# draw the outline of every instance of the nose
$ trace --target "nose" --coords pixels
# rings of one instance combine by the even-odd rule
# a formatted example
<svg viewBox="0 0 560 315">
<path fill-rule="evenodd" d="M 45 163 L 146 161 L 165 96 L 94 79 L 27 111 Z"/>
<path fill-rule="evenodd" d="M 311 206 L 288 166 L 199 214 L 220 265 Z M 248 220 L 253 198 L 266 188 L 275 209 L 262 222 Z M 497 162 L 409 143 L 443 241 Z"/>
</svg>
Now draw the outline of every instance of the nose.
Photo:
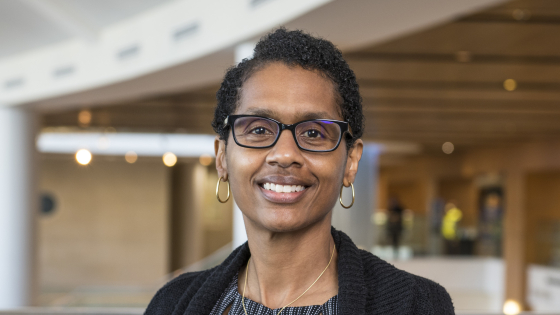
<svg viewBox="0 0 560 315">
<path fill-rule="evenodd" d="M 300 166 L 303 164 L 303 157 L 300 150 L 297 145 L 291 131 L 289 130 L 283 130 L 280 135 L 278 140 L 267 155 L 266 162 L 271 165 L 277 165 L 283 168 L 289 167 L 293 165 Z"/>
</svg>

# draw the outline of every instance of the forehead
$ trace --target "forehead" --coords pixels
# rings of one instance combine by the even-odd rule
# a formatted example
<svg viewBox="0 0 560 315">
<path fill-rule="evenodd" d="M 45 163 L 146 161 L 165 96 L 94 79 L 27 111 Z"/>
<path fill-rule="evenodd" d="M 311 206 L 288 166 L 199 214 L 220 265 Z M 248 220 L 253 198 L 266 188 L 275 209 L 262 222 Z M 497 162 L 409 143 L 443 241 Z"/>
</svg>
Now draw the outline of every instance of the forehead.
<svg viewBox="0 0 560 315">
<path fill-rule="evenodd" d="M 257 114 L 276 119 L 284 123 L 293 123 L 306 119 L 318 118 L 342 120 L 336 98 L 336 94 L 333 83 L 317 71 L 306 70 L 298 66 L 288 66 L 282 63 L 272 63 L 254 73 L 243 85 L 236 114 Z"/>
</svg>

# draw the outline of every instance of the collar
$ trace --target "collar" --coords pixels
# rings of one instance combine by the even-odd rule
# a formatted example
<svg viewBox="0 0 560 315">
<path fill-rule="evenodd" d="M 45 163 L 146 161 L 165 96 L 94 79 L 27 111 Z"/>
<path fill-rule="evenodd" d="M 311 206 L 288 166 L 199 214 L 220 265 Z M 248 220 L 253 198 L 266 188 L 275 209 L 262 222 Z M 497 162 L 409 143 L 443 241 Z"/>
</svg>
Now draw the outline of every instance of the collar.
<svg viewBox="0 0 560 315">
<path fill-rule="evenodd" d="M 251 254 L 247 241 L 231 253 L 229 257 L 220 265 L 212 269 L 206 279 L 197 279 L 200 285 L 190 285 L 175 308 L 173 315 L 205 315 L 210 313 L 214 306 L 233 278 L 247 262 Z M 366 298 L 367 294 L 365 282 L 364 267 L 360 251 L 347 235 L 331 227 L 331 232 L 338 251 L 338 272 L 339 290 L 338 294 L 339 314 L 348 315 L 365 314 Z"/>
</svg>

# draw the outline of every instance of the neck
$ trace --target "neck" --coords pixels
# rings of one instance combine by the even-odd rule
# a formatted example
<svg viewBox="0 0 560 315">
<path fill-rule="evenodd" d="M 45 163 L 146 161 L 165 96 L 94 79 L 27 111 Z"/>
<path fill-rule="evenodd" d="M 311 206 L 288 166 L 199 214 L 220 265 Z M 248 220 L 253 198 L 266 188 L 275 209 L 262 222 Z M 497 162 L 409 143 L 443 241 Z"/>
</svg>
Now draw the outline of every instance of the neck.
<svg viewBox="0 0 560 315">
<path fill-rule="evenodd" d="M 300 298 L 289 306 L 321 305 L 338 292 L 337 259 L 337 253 L 334 249 L 334 241 L 331 235 L 330 214 L 325 219 L 307 228 L 293 232 L 272 232 L 254 227 L 249 220 L 245 219 L 251 254 L 245 296 L 272 309 L 280 308 L 291 302 L 303 293 L 319 276 L 324 269 L 325 271 L 319 280 Z M 239 290 L 243 290 L 246 273 L 246 267 L 240 271 L 239 284 Z M 333 255 L 330 265 L 331 255 Z"/>
</svg>

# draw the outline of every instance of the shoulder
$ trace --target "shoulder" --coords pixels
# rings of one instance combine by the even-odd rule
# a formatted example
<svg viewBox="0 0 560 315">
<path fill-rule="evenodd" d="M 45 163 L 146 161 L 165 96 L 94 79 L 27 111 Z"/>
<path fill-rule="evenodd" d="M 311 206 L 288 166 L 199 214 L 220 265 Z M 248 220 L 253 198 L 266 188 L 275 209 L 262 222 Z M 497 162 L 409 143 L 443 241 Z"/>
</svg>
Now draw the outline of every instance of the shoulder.
<svg viewBox="0 0 560 315">
<path fill-rule="evenodd" d="M 247 242 L 233 251 L 221 264 L 204 271 L 187 273 L 180 275 L 165 285 L 158 291 L 149 304 L 144 315 L 177 315 L 186 313 L 193 314 L 208 314 L 211 310 L 229 284 L 232 279 L 249 258 L 250 254 Z"/>
<path fill-rule="evenodd" d="M 172 314 L 176 306 L 183 297 L 183 295 L 189 291 L 196 291 L 202 284 L 212 269 L 203 271 L 184 273 L 171 280 L 161 288 L 160 288 L 150 302 L 144 314 L 147 315 L 168 315 Z"/>
<path fill-rule="evenodd" d="M 418 276 L 414 275 L 416 286 L 415 284 L 416 294 L 414 309 L 423 314 L 428 310 L 432 310 L 434 314 L 454 314 L 454 309 L 451 297 L 445 289 L 437 283 L 431 280 Z"/>
<path fill-rule="evenodd" d="M 361 255 L 364 266 L 365 281 L 371 295 L 375 296 L 374 300 L 378 301 L 382 297 L 387 300 L 384 304 L 389 304 L 398 303 L 403 309 L 412 310 L 412 314 L 434 314 L 443 315 L 454 314 L 453 305 L 450 297 L 446 290 L 440 285 L 431 280 L 415 275 L 399 269 L 389 263 L 366 251 L 360 250 Z"/>
<path fill-rule="evenodd" d="M 416 276 L 400 269 L 385 261 L 365 250 L 359 250 L 364 268 L 364 273 L 366 281 L 366 285 L 380 286 L 392 286 L 396 287 L 400 286 L 404 286 L 408 288 L 415 283 L 415 278 Z"/>
</svg>

